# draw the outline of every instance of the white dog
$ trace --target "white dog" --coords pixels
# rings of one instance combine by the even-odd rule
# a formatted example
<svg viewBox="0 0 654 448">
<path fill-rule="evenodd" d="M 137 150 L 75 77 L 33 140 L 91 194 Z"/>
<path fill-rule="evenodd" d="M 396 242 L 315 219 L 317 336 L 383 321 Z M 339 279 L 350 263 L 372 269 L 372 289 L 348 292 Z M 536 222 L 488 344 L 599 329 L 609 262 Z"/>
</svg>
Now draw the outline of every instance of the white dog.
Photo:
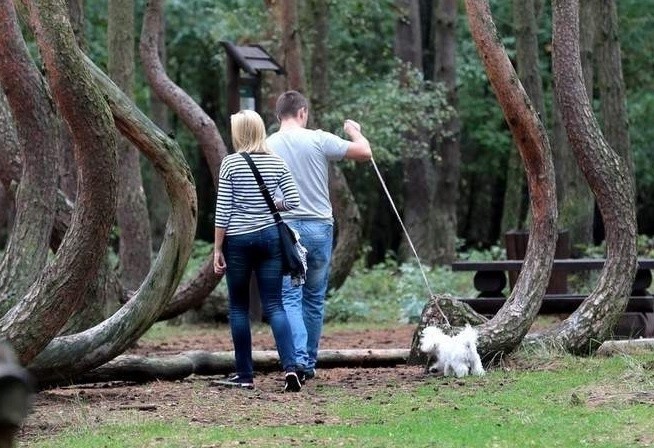
<svg viewBox="0 0 654 448">
<path fill-rule="evenodd" d="M 454 375 L 459 378 L 470 374 L 479 375 L 485 375 L 477 349 L 477 340 L 478 334 L 476 330 L 469 325 L 466 325 L 463 330 L 454 336 L 445 335 L 440 328 L 434 326 L 424 328 L 421 335 L 420 350 L 425 353 L 429 353 L 435 361 L 429 368 L 429 372 L 442 374 L 446 376 Z"/>
</svg>

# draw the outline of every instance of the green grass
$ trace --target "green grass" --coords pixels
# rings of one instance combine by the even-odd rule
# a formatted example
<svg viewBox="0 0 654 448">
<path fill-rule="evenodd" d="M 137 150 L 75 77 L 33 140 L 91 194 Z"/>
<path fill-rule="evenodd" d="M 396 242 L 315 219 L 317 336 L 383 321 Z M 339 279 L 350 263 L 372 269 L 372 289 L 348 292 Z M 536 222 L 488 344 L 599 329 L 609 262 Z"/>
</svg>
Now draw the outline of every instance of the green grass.
<svg viewBox="0 0 654 448">
<path fill-rule="evenodd" d="M 481 378 L 468 378 L 461 380 L 431 378 L 415 388 L 386 386 L 375 391 L 354 394 L 346 388 L 316 387 L 321 403 L 321 409 L 335 424 L 268 426 L 265 412 L 251 413 L 249 423 L 236 427 L 190 426 L 183 416 L 168 424 L 153 421 L 142 415 L 135 421 L 106 424 L 93 428 L 75 428 L 29 446 L 42 447 L 139 447 L 240 446 L 271 447 L 288 446 L 399 447 L 636 447 L 654 445 L 654 398 L 650 395 L 649 402 L 641 404 L 629 400 L 633 392 L 654 392 L 654 355 L 606 359 L 553 356 L 549 358 L 523 354 L 519 362 L 521 369 L 498 369 Z M 294 406 L 293 401 L 269 406 Z M 528 367 L 532 362 L 537 369 L 532 370 Z"/>
</svg>

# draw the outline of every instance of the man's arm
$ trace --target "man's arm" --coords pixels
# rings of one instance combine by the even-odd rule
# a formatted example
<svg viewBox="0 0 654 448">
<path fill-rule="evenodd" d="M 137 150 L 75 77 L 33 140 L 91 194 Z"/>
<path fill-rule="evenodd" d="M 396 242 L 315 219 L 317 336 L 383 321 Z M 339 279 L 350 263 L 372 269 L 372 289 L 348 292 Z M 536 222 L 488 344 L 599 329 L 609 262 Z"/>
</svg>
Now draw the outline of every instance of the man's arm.
<svg viewBox="0 0 654 448">
<path fill-rule="evenodd" d="M 344 157 L 346 159 L 362 162 L 369 161 L 372 157 L 372 153 L 370 145 L 367 139 L 363 135 L 360 130 L 361 128 L 357 122 L 347 119 L 344 124 L 344 131 L 351 139 Z"/>
</svg>

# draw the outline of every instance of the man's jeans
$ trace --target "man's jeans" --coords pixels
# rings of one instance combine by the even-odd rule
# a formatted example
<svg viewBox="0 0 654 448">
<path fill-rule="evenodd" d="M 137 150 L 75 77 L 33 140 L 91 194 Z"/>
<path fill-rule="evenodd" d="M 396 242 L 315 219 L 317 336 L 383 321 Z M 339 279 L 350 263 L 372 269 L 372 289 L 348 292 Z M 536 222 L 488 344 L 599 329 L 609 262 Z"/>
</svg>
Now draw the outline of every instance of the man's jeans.
<svg viewBox="0 0 654 448">
<path fill-rule="evenodd" d="M 285 276 L 283 283 L 283 301 L 292 331 L 296 363 L 309 371 L 315 368 L 323 322 L 325 295 L 327 290 L 333 241 L 333 225 L 324 221 L 312 220 L 289 220 L 288 224 L 300 234 L 300 242 L 307 250 L 307 276 L 305 284 L 299 287 L 291 287 L 290 276 Z"/>
<path fill-rule="evenodd" d="M 250 280 L 252 271 L 255 272 L 262 305 L 262 309 L 271 326 L 281 362 L 285 371 L 295 371 L 295 364 L 291 329 L 282 302 L 282 274 L 281 245 L 277 226 L 272 226 L 261 230 L 241 235 L 227 236 L 224 251 L 227 268 L 226 275 L 229 298 L 229 319 L 234 346 L 237 375 L 247 380 L 253 376 L 252 349 L 249 314 Z"/>
</svg>

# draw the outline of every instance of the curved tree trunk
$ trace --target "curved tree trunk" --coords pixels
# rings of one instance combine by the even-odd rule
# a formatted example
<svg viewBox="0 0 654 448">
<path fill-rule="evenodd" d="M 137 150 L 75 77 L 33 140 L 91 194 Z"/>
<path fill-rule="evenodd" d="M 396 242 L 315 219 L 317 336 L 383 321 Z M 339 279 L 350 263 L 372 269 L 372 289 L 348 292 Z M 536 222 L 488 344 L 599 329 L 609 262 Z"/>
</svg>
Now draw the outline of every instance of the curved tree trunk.
<svg viewBox="0 0 654 448">
<path fill-rule="evenodd" d="M 0 5 L 0 82 L 12 111 L 22 156 L 22 173 L 15 198 L 16 210 L 14 225 L 0 267 L 0 316 L 15 305 L 39 276 L 47 258 L 51 231 L 55 213 L 53 205 L 57 189 L 57 146 L 58 138 L 56 113 L 53 103 L 38 71 L 32 60 L 22 36 L 12 0 L 1 0 Z"/>
<path fill-rule="evenodd" d="M 170 212 L 170 206 L 161 177 L 157 174 L 155 169 L 147 164 L 144 168 L 144 173 L 150 181 L 145 184 L 150 216 L 150 221 L 152 233 L 153 246 L 154 250 L 158 250 L 164 237 L 167 218 Z M 153 122 L 162 130 L 168 134 L 171 130 L 170 117 L 169 110 L 163 101 L 160 100 L 152 88 L 148 85 L 149 90 L 150 116 Z M 161 27 L 158 31 L 158 50 L 159 58 L 163 67 L 166 67 L 167 55 L 165 39 L 165 31 L 166 23 L 163 7 L 159 12 L 160 16 L 159 20 Z"/>
<path fill-rule="evenodd" d="M 42 381 L 73 376 L 101 365 L 123 352 L 154 323 L 176 290 L 191 252 L 197 216 L 197 202 L 191 173 L 177 144 L 160 131 L 90 60 L 86 59 L 86 64 L 109 103 L 118 128 L 151 161 L 163 178 L 171 201 L 171 210 L 165 239 L 149 274 L 132 299 L 112 316 L 100 324 L 82 333 L 55 338 L 30 366 L 30 370 Z"/>
<path fill-rule="evenodd" d="M 634 187 L 630 173 L 623 160 L 611 149 L 602 135 L 585 90 L 579 50 L 579 20 L 577 0 L 553 0 L 553 43 L 555 92 L 560 106 L 568 137 L 576 158 L 595 196 L 605 224 L 606 234 L 607 258 L 597 285 L 577 310 L 564 321 L 543 333 L 543 337 L 574 353 L 587 353 L 598 346 L 607 336 L 626 306 L 636 271 L 636 228 Z"/>
<path fill-rule="evenodd" d="M 80 331 L 102 320 L 114 310 L 120 303 L 119 299 L 123 294 L 122 286 L 118 280 L 110 263 L 106 259 L 93 281 L 88 287 L 82 304 L 66 325 L 62 332 L 75 332 Z M 8 106 L 4 100 L 4 94 L 0 89 L 0 132 L 4 144 L 0 146 L 0 180 L 8 189 L 19 183 L 22 166 L 17 138 Z M 55 216 L 50 241 L 50 248 L 56 253 L 70 225 L 74 204 L 71 203 L 63 192 L 58 190 L 54 204 Z M 7 197 L 11 202 L 13 208 L 13 197 Z M 67 150 L 72 151 L 72 147 L 68 145 Z M 45 79 L 40 82 L 45 85 Z M 65 140 L 62 146 L 66 147 Z M 59 129 L 65 127 L 60 125 Z"/>
<path fill-rule="evenodd" d="M 456 114 L 444 124 L 443 130 L 446 134 L 437 145 L 439 156 L 436 163 L 436 177 L 437 181 L 432 206 L 432 233 L 435 261 L 436 265 L 449 264 L 456 258 L 457 218 L 457 208 L 459 201 L 459 187 L 461 158 L 459 141 L 460 137 L 460 120 Z M 435 49 L 434 68 L 434 81 L 443 83 L 447 90 L 447 97 L 449 106 L 456 110 L 458 101 L 456 87 L 456 28 L 458 4 L 457 0 L 440 0 L 434 7 L 434 45 Z"/>
<path fill-rule="evenodd" d="M 490 82 L 503 111 L 525 166 L 530 194 L 532 218 L 529 241 L 523 267 L 512 293 L 498 313 L 488 322 L 480 326 L 480 352 L 509 352 L 519 344 L 537 316 L 551 272 L 557 236 L 557 215 L 554 171 L 546 132 L 499 39 L 492 18 L 487 0 L 465 0 L 472 35 L 485 67 Z"/>
<path fill-rule="evenodd" d="M 227 154 L 227 149 L 215 123 L 194 100 L 168 77 L 159 57 L 159 45 L 160 31 L 163 27 L 162 16 L 163 0 L 149 0 L 145 14 L 141 36 L 140 51 L 144 69 L 150 85 L 154 91 L 174 113 L 176 113 L 199 142 L 217 190 L 219 166 L 222 160 Z M 177 315 L 185 306 L 189 309 L 198 305 L 206 298 L 220 281 L 222 277 L 217 275 L 213 272 L 213 253 L 211 253 L 197 277 L 181 287 L 179 294 L 174 297 L 171 304 L 175 308 L 163 314 L 170 315 Z"/>
<path fill-rule="evenodd" d="M 129 290 L 136 290 L 150 269 L 151 251 L 150 225 L 143 185 L 138 151 L 123 136 L 117 136 L 117 151 L 119 163 L 117 221 L 120 232 L 119 254 L 121 271 L 120 278 L 124 287 Z M 109 0 L 108 41 L 108 74 L 116 84 L 129 98 L 133 98 L 135 61 L 134 60 L 134 0 Z"/>
<path fill-rule="evenodd" d="M 516 43 L 516 54 L 518 75 L 538 114 L 544 120 L 545 112 L 542 81 L 539 64 L 538 29 L 535 0 L 513 0 L 513 12 Z M 502 228 L 503 233 L 509 230 L 520 230 L 524 229 L 528 213 L 524 199 L 526 183 L 525 184 L 524 169 L 517 151 L 512 151 L 509 157 L 509 165 L 507 175 L 507 183 L 504 201 Z"/>
<path fill-rule="evenodd" d="M 113 120 L 107 106 L 82 62 L 82 57 L 67 19 L 66 7 L 62 0 L 38 0 L 34 2 L 24 2 L 29 12 L 30 24 L 34 32 L 56 102 L 73 135 L 80 186 L 77 203 L 69 229 L 54 260 L 18 304 L 0 319 L 0 333 L 11 342 L 23 363 L 31 361 L 62 327 L 81 301 L 86 286 L 96 273 L 104 255 L 115 208 L 115 175 L 116 165 Z"/>
</svg>

